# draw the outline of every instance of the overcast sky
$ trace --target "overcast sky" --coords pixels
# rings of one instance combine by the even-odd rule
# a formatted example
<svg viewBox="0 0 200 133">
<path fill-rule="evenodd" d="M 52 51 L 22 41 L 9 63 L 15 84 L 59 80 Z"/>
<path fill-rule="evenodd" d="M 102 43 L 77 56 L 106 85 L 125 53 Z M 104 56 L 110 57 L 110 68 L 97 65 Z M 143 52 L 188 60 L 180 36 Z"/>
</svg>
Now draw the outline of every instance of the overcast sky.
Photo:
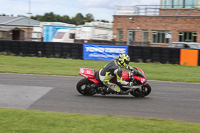
<svg viewBox="0 0 200 133">
<path fill-rule="evenodd" d="M 160 4 L 160 0 L 31 0 L 31 12 L 33 16 L 38 15 L 44 15 L 44 13 L 54 12 L 56 14 L 63 16 L 63 15 L 67 15 L 71 17 L 73 17 L 78 13 L 82 13 L 85 17 L 85 14 L 90 13 L 94 16 L 95 20 L 100 19 L 108 20 L 108 21 L 112 22 L 114 13 L 115 11 L 116 5 L 121 6 L 125 6 L 146 5 L 158 5 Z M 29 0 L 0 0 L 0 14 L 12 15 L 16 16 L 19 15 L 23 15 L 27 16 L 27 12 L 29 11 Z"/>
</svg>

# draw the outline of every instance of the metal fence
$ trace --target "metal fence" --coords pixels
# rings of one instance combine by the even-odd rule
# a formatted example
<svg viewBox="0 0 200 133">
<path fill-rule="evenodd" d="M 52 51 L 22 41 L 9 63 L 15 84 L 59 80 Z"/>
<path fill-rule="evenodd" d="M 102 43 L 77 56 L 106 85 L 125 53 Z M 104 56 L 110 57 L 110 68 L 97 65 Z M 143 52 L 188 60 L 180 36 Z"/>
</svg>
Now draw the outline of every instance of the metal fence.
<svg viewBox="0 0 200 133">
<path fill-rule="evenodd" d="M 186 6 L 180 5 L 175 5 L 171 4 L 173 5 L 145 5 L 127 6 L 116 6 L 115 13 L 113 14 L 118 15 L 137 15 L 154 16 L 163 15 L 170 16 L 168 15 L 172 16 L 187 15 L 193 15 L 197 16 L 200 15 L 200 10 L 199 12 L 200 6 L 200 5 L 184 5 Z M 185 9 L 187 10 L 182 10 Z"/>
</svg>

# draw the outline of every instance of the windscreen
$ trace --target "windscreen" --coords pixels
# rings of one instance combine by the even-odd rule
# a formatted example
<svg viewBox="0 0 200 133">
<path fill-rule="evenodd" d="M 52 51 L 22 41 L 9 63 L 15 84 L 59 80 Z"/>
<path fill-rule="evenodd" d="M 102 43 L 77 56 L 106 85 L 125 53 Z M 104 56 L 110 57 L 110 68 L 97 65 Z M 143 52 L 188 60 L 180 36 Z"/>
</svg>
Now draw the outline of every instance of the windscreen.
<svg viewBox="0 0 200 133">
<path fill-rule="evenodd" d="M 138 75 L 143 77 L 146 78 L 146 77 L 142 72 L 138 70 Z"/>
<path fill-rule="evenodd" d="M 136 73 L 135 76 L 141 76 L 145 78 L 146 78 L 145 74 L 144 73 L 141 69 L 135 68 Z"/>
<path fill-rule="evenodd" d="M 56 39 L 62 39 L 65 33 L 66 32 L 57 32 L 54 37 Z"/>
</svg>

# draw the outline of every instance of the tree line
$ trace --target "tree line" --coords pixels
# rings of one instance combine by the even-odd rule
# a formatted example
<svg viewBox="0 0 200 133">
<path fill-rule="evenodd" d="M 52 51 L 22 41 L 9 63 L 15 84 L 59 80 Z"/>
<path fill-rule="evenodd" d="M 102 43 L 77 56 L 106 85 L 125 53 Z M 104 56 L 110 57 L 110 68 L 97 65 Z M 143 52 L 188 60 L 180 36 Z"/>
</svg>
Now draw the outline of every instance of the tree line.
<svg viewBox="0 0 200 133">
<path fill-rule="evenodd" d="M 93 15 L 90 13 L 86 14 L 85 16 L 80 13 L 77 13 L 75 17 L 71 17 L 71 18 L 67 15 L 60 16 L 60 15 L 55 14 L 52 12 L 48 13 L 43 14 L 45 15 L 39 15 L 31 16 L 31 19 L 33 19 L 43 22 L 61 22 L 70 24 L 81 25 L 85 23 L 86 22 L 97 21 L 106 22 L 110 22 L 106 20 L 95 20 Z M 8 16 L 4 14 L 0 14 L 0 16 Z M 20 16 L 24 16 L 22 15 L 17 15 Z M 11 16 L 13 16 L 12 14 Z"/>
</svg>

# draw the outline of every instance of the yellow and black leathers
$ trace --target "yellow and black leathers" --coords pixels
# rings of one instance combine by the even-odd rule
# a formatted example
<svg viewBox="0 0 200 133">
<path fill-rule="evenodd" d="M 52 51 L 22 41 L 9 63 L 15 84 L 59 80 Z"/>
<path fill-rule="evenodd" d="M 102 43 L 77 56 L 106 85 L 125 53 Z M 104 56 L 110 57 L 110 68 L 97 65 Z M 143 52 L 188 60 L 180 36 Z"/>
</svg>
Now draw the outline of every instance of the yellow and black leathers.
<svg viewBox="0 0 200 133">
<path fill-rule="evenodd" d="M 109 88 L 113 90 L 118 92 L 120 91 L 120 87 L 123 85 L 126 85 L 130 82 L 123 81 L 122 78 L 122 69 L 117 59 L 113 59 L 113 60 L 109 62 L 106 66 L 99 71 L 99 76 L 101 81 Z M 115 77 L 117 77 L 117 84 L 115 83 L 110 82 L 113 77 L 117 76 Z"/>
</svg>

